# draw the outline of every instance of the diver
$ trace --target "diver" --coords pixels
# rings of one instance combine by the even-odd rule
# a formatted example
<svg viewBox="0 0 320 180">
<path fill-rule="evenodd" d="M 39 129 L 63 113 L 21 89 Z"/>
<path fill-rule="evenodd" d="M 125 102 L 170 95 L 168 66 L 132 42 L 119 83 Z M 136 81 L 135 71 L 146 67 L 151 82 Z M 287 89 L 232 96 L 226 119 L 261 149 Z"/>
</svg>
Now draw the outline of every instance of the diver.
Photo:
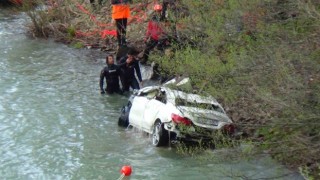
<svg viewBox="0 0 320 180">
<path fill-rule="evenodd" d="M 119 83 L 120 71 L 119 66 L 115 65 L 114 62 L 114 58 L 112 55 L 108 55 L 106 58 L 106 60 L 107 66 L 102 69 L 100 75 L 100 80 L 99 84 L 100 86 L 100 90 L 101 94 L 105 94 L 106 91 L 108 94 L 112 94 L 115 93 L 122 94 L 122 89 L 121 91 Z M 106 80 L 106 88 L 105 91 L 103 87 L 104 85 L 104 77 Z"/>
<path fill-rule="evenodd" d="M 139 61 L 134 57 L 136 52 L 132 49 L 130 49 L 127 53 L 127 55 L 121 58 L 119 62 L 119 65 L 121 70 L 121 74 L 120 76 L 122 84 L 122 90 L 125 91 L 129 91 L 130 86 L 133 89 L 140 89 L 140 87 L 142 84 L 142 79 L 141 72 L 139 64 Z M 138 79 L 139 80 L 136 79 L 135 74 L 137 75 Z"/>
</svg>

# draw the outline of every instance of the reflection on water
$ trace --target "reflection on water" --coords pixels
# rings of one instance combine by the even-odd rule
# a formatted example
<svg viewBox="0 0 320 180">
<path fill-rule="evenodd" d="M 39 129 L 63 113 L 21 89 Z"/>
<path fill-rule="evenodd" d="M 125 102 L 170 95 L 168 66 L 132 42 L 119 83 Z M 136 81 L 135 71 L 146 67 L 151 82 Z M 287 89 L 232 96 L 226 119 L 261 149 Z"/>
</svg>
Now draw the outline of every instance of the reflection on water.
<svg viewBox="0 0 320 180">
<path fill-rule="evenodd" d="M 127 164 L 133 166 L 133 173 L 131 179 L 232 179 L 236 177 L 260 178 L 277 176 L 289 172 L 266 157 L 261 157 L 248 161 L 244 159 L 236 162 L 227 160 L 219 161 L 209 158 L 219 156 L 219 151 L 211 151 L 192 157 L 184 156 L 178 153 L 175 148 L 155 148 L 151 146 L 149 137 L 139 132 L 124 129 L 117 126 L 117 118 L 121 107 L 126 101 L 127 97 L 117 95 L 111 96 L 99 94 L 98 80 L 99 73 L 104 65 L 104 54 L 97 51 L 95 56 L 85 50 L 75 50 L 48 40 L 39 40 L 27 38 L 24 34 L 24 20 L 25 15 L 9 16 L 6 11 L 0 10 L 0 47 L 1 53 L 0 62 L 0 176 L 4 179 L 117 179 L 120 175 L 119 171 L 122 166 Z M 299 179 L 296 175 L 282 178 L 285 179 Z"/>
</svg>

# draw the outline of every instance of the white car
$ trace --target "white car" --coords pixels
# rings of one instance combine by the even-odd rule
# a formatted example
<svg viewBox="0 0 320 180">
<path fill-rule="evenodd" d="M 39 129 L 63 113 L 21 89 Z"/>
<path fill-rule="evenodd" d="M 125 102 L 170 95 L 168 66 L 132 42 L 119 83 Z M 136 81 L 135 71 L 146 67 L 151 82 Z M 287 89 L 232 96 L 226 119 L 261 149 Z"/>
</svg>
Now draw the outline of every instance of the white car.
<svg viewBox="0 0 320 180">
<path fill-rule="evenodd" d="M 134 92 L 131 96 L 127 105 L 122 108 L 119 120 L 118 125 L 126 127 L 131 126 L 144 131 L 152 135 L 152 145 L 157 146 L 162 146 L 167 144 L 171 140 L 189 140 L 193 141 L 206 138 L 210 138 L 210 134 L 214 131 L 222 128 L 232 131 L 234 130 L 232 122 L 225 112 L 221 105 L 212 97 L 205 97 L 194 94 L 190 94 L 163 86 L 149 86 Z"/>
</svg>

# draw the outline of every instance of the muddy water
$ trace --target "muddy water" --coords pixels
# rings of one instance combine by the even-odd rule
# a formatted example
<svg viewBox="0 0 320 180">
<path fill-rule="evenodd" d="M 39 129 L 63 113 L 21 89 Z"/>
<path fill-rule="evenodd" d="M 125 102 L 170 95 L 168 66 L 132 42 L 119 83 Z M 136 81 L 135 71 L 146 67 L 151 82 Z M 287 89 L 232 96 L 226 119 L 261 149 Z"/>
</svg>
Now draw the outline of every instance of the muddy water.
<svg viewBox="0 0 320 180">
<path fill-rule="evenodd" d="M 118 128 L 117 123 L 120 108 L 126 101 L 127 97 L 118 95 L 111 96 L 99 94 L 98 81 L 99 72 L 104 65 L 104 53 L 85 50 L 76 50 L 49 40 L 29 39 L 25 34 L 24 24 L 28 21 L 23 14 L 12 15 L 8 10 L 0 9 L 0 167 L 0 179 L 117 179 L 120 175 L 119 170 L 124 165 L 132 165 L 133 171 L 130 179 L 231 179 L 281 177 L 281 179 L 301 179 L 301 178 L 272 161 L 269 157 L 265 156 L 254 157 L 249 160 L 245 158 L 235 161 L 217 158 L 223 153 L 231 153 L 226 150 L 208 151 L 192 157 L 180 154 L 175 148 L 155 148 L 151 146 L 149 137 L 144 135 L 140 132 Z M 281 176 L 289 172 L 289 176 Z"/>
</svg>

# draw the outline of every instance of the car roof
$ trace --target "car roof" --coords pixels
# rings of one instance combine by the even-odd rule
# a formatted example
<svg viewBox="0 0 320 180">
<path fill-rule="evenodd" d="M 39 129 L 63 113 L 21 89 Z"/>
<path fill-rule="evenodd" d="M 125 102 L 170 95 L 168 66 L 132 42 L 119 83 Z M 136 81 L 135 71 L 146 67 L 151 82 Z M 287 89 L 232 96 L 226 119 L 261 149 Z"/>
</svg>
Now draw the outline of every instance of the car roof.
<svg viewBox="0 0 320 180">
<path fill-rule="evenodd" d="M 190 102 L 204 103 L 208 103 L 216 105 L 220 105 L 214 97 L 210 96 L 202 96 L 197 94 L 187 93 L 179 90 L 175 90 L 165 86 L 159 86 L 153 85 L 155 86 L 148 86 L 141 89 L 140 88 L 139 92 L 147 93 L 145 92 L 151 92 L 155 90 L 160 90 L 165 91 L 167 96 L 167 100 L 173 103 L 174 103 L 175 99 L 178 98 L 184 99 Z"/>
</svg>

